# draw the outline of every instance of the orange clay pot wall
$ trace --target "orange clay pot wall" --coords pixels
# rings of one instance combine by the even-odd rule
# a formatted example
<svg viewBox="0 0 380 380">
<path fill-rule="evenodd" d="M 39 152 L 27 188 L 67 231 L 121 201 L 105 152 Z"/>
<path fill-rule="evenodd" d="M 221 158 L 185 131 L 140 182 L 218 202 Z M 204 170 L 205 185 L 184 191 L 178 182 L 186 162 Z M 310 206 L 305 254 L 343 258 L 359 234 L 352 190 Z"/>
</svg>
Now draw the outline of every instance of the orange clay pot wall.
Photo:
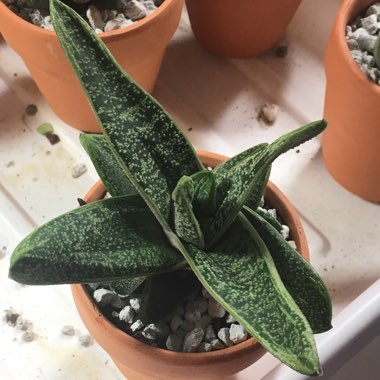
<svg viewBox="0 0 380 380">
<path fill-rule="evenodd" d="M 272 0 L 241 0 L 237 1 L 231 0 L 186 0 L 191 26 L 195 36 L 204 47 L 214 53 L 229 57 L 244 58 L 257 56 L 271 49 L 281 38 L 302 0 L 288 0 L 284 1 Z"/>
<path fill-rule="evenodd" d="M 72 285 L 72 293 L 80 316 L 94 339 L 106 350 L 123 374 L 130 380 L 222 380 L 247 367 L 259 359 L 266 351 L 252 338 L 235 346 L 218 351 L 192 354 L 182 353 L 177 353 L 149 346 L 137 340 L 120 330 L 105 318 L 81 285 Z M 265 195 L 268 203 L 276 209 L 290 229 L 292 237 L 304 258 L 309 259 L 309 253 L 306 239 L 300 219 L 294 208 L 277 187 L 270 182 Z M 207 166 L 213 167 L 227 158 L 226 157 L 202 151 L 198 151 L 203 163 Z M 86 194 L 85 201 L 89 202 L 104 198 L 105 189 L 100 181 Z"/>
<path fill-rule="evenodd" d="M 7 8 L 0 0 L 0 30 L 8 44 L 22 57 L 34 80 L 48 103 L 58 116 L 69 125 L 83 131 L 90 132 L 99 132 L 100 129 L 77 78 L 67 60 L 54 32 L 43 29 L 20 18 Z M 183 4 L 183 0 L 166 0 L 154 13 L 126 28 L 102 33 L 100 36 L 122 67 L 148 92 L 152 90 L 168 43 L 177 28 L 180 18 Z"/>
<path fill-rule="evenodd" d="M 344 0 L 338 13 L 330 38 L 325 59 L 325 68 L 327 80 L 324 115 L 329 125 L 324 133 L 322 146 L 325 165 L 330 173 L 340 184 L 353 193 L 369 201 L 380 201 L 380 86 L 372 82 L 361 70 L 351 56 L 345 40 L 345 28 L 348 23 L 371 4 L 374 0 Z"/>
</svg>

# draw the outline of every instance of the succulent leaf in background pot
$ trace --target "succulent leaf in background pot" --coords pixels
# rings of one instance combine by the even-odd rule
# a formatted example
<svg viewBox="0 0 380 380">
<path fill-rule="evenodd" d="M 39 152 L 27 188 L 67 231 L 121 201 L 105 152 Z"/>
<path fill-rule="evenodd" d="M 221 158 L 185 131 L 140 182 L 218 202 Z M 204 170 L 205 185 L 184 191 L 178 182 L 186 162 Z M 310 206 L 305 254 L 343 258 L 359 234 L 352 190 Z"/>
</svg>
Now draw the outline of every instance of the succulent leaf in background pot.
<svg viewBox="0 0 380 380">
<path fill-rule="evenodd" d="M 99 132 L 100 128 L 97 121 L 92 112 L 85 95 L 64 54 L 54 31 L 37 26 L 19 16 L 6 6 L 7 1 L 0 1 L 0 30 L 7 43 L 21 56 L 37 86 L 54 112 L 67 124 L 82 131 L 91 132 Z M 143 18 L 135 21 L 129 26 L 100 33 L 100 37 L 110 50 L 120 65 L 148 92 L 152 91 L 161 65 L 165 50 L 179 23 L 183 4 L 183 0 L 165 0 L 158 8 Z M 47 27 L 46 17 L 50 18 L 46 10 L 42 10 L 34 17 Z M 120 18 L 126 25 L 132 21 L 126 15 Z M 107 1 L 90 1 L 99 6 Z M 30 11 L 22 13 L 29 19 Z M 83 9 L 87 4 L 75 6 Z M 46 1 L 38 1 L 42 7 Z M 75 1 L 67 1 L 74 6 Z M 119 1 L 113 0 L 110 3 L 119 3 Z M 143 4 L 151 4 L 148 0 Z M 19 11 L 15 6 L 12 10 Z M 127 10 L 119 13 L 124 14 Z"/>
<path fill-rule="evenodd" d="M 119 292 L 118 304 L 128 301 L 131 307 L 123 311 L 123 321 L 128 320 L 127 332 L 136 334 L 145 322 L 157 324 L 143 335 L 148 341 L 153 333 L 158 334 L 157 327 L 190 297 L 196 296 L 201 284 L 214 308 L 228 311 L 229 319 L 240 323 L 233 330 L 245 331 L 255 337 L 217 352 L 195 353 L 187 334 L 183 342 L 183 353 L 172 352 L 140 342 L 111 324 L 94 305 L 82 285 L 73 286 L 74 298 L 80 313 L 91 333 L 112 356 L 114 361 L 128 378 L 181 379 L 197 378 L 202 379 L 220 378 L 241 370 L 262 355 L 263 351 L 258 343 L 290 367 L 302 373 L 315 376 L 321 372 L 313 335 L 331 328 L 331 301 L 326 288 L 317 273 L 284 239 L 273 218 L 264 218 L 258 207 L 267 185 L 272 162 L 281 154 L 309 140 L 324 130 L 327 125 L 323 120 L 311 123 L 279 138 L 271 144 L 260 144 L 218 165 L 208 156 L 203 156 L 203 163 L 176 124 L 160 105 L 123 71 L 97 36 L 73 10 L 57 0 L 52 0 L 51 5 L 53 24 L 65 52 L 86 92 L 103 131 L 102 135 L 82 134 L 81 141 L 92 160 L 111 198 L 102 200 L 106 191 L 98 186 L 95 190 L 97 201 L 67 213 L 38 228 L 17 246 L 11 257 L 10 277 L 19 282 L 34 285 L 72 283 L 109 284 L 102 290 L 112 298 Z M 285 221 L 292 221 L 271 184 L 268 200 L 278 204 Z M 186 330 L 200 343 L 207 325 Z M 166 305 L 151 306 L 150 300 L 165 299 L 166 290 L 175 294 Z M 231 345 L 226 327 L 219 337 L 227 347 Z M 93 63 L 88 69 L 82 70 L 87 61 Z M 101 293 L 93 296 L 101 303 Z M 141 305 L 136 295 L 143 293 Z M 108 344 L 106 331 L 112 338 Z"/>
<path fill-rule="evenodd" d="M 202 46 L 214 53 L 229 57 L 242 58 L 253 57 L 264 53 L 274 47 L 283 36 L 301 1 L 297 0 L 280 1 L 274 0 L 242 0 L 238 1 L 222 0 L 185 0 L 193 33 Z"/>
<path fill-rule="evenodd" d="M 380 3 L 369 0 L 344 0 L 338 13 L 329 40 L 325 58 L 326 88 L 324 115 L 329 122 L 329 127 L 324 134 L 322 147 L 325 165 L 332 176 L 345 188 L 355 194 L 367 200 L 376 202 L 380 201 L 380 130 L 379 126 L 380 112 L 379 106 L 380 100 L 380 43 L 379 39 Z"/>
</svg>

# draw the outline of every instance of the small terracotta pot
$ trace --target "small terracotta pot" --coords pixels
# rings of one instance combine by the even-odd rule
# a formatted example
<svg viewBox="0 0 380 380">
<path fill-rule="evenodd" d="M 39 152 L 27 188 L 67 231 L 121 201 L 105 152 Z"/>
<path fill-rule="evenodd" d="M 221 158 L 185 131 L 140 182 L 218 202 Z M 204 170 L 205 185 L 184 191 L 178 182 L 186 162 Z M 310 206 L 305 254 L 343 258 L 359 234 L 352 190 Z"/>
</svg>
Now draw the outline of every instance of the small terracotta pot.
<svg viewBox="0 0 380 380">
<path fill-rule="evenodd" d="M 23 59 L 39 89 L 55 113 L 68 124 L 80 130 L 88 132 L 100 132 L 99 127 L 80 84 L 66 58 L 55 33 L 41 28 L 30 23 L 19 17 L 7 8 L 0 0 L 0 30 L 7 42 Z M 183 0 L 165 0 L 159 8 L 148 16 L 128 27 L 108 32 L 101 33 L 100 37 L 110 50 L 120 65 L 148 92 L 152 91 L 160 67 L 165 50 L 179 23 L 183 4 Z"/>
<path fill-rule="evenodd" d="M 380 201 L 380 86 L 372 82 L 361 70 L 352 57 L 345 39 L 345 26 L 370 5 L 374 0 L 344 0 L 338 13 L 329 41 L 325 59 L 325 68 L 327 80 L 324 115 L 328 122 L 329 126 L 324 133 L 322 146 L 325 165 L 330 173 L 340 184 L 353 193 L 370 201 Z"/>
<path fill-rule="evenodd" d="M 296 12 L 301 0 L 289 0 L 285 1 L 271 0 L 241 0 L 237 1 L 229 0 L 186 0 L 186 4 L 192 29 L 195 36 L 204 47 L 214 53 L 229 57 L 244 58 L 257 56 L 271 49 L 282 37 L 288 25 Z"/>
<path fill-rule="evenodd" d="M 235 346 L 214 352 L 189 354 L 185 353 L 177 353 L 162 349 L 152 347 L 137 340 L 119 329 L 103 316 L 82 285 L 72 285 L 72 291 L 75 303 L 82 319 L 92 336 L 108 353 L 123 374 L 130 380 L 220 380 L 230 376 L 244 369 L 262 357 L 266 352 L 253 337 Z M 276 186 L 269 182 L 265 195 L 267 202 L 276 209 L 290 229 L 291 235 L 303 257 L 309 260 L 309 253 L 306 239 L 300 219 L 296 211 L 285 196 Z M 89 190 L 84 199 L 87 203 L 103 198 L 106 192 L 103 184 L 99 181 Z M 214 167 L 227 157 L 203 151 L 197 151 L 203 162 L 206 166 Z"/>
</svg>

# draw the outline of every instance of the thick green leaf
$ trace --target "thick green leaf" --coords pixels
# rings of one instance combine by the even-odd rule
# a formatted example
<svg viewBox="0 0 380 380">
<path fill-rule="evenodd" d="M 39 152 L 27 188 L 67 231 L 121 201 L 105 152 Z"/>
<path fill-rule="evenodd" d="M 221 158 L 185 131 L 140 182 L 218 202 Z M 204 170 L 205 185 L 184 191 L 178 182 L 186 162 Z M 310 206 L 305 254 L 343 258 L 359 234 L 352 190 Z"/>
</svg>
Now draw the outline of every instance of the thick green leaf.
<svg viewBox="0 0 380 380">
<path fill-rule="evenodd" d="M 109 287 L 110 285 L 111 290 L 118 294 L 120 296 L 125 297 L 129 295 L 133 292 L 145 281 L 146 277 L 134 277 L 136 278 L 131 278 L 122 280 L 114 281 L 110 282 Z"/>
<path fill-rule="evenodd" d="M 196 216 L 206 217 L 213 216 L 216 210 L 216 186 L 215 177 L 213 171 L 208 170 L 204 170 L 199 172 L 192 175 L 191 178 L 194 184 L 194 191 L 193 206 L 194 212 Z"/>
<path fill-rule="evenodd" d="M 177 307 L 184 304 L 189 298 L 197 293 L 200 289 L 200 284 L 197 278 L 192 271 L 186 270 L 182 270 L 164 274 L 152 276 L 147 279 L 144 289 L 142 306 L 140 311 L 139 318 L 146 324 L 162 320 L 169 316 L 175 309 Z"/>
<path fill-rule="evenodd" d="M 86 23 L 71 9 L 57 0 L 52 0 L 50 6 L 53 25 L 61 44 L 83 87 L 105 135 L 117 157 L 123 170 L 149 206 L 166 231 L 170 230 L 168 224 L 170 210 L 171 194 L 180 178 L 185 175 L 190 175 L 204 168 L 189 142 L 170 117 L 156 101 L 136 84 L 120 67 L 102 42 Z"/>
<path fill-rule="evenodd" d="M 80 142 L 88 154 L 99 176 L 109 193 L 113 196 L 119 196 L 123 195 L 136 194 L 137 191 L 132 184 L 120 166 L 112 151 L 108 142 L 104 136 L 100 134 L 80 134 Z"/>
<path fill-rule="evenodd" d="M 281 223 L 271 214 L 267 211 L 268 210 L 257 208 L 254 212 L 261 216 L 263 218 L 269 223 L 279 232 L 281 232 L 283 228 Z M 249 207 L 248 206 L 244 206 L 243 211 L 245 211 L 247 207 L 248 207 L 249 210 L 253 210 Z"/>
<path fill-rule="evenodd" d="M 179 181 L 172 194 L 174 214 L 174 219 L 175 231 L 178 237 L 185 241 L 193 244 L 199 247 L 204 247 L 204 241 L 203 234 L 197 219 L 194 213 L 192 204 L 194 195 L 194 182 L 190 177 L 184 176 Z"/>
<path fill-rule="evenodd" d="M 235 221 L 225 233 L 212 250 L 205 252 L 190 244 L 185 245 L 186 249 L 181 250 L 197 277 L 215 299 L 222 305 L 271 353 L 290 367 L 302 373 L 309 375 L 315 375 L 321 373 L 319 362 L 311 329 L 306 319 L 284 286 L 276 270 L 272 259 L 265 245 L 253 227 L 243 215 L 239 214 Z"/>
<path fill-rule="evenodd" d="M 222 195 L 222 201 L 216 213 L 215 217 L 208 230 L 204 232 L 206 239 L 206 247 L 210 247 L 217 242 L 236 217 L 253 192 L 258 188 L 258 182 L 263 180 L 264 174 L 268 171 L 271 164 L 278 156 L 295 147 L 311 139 L 323 131 L 327 124 L 323 119 L 309 124 L 284 135 L 263 149 L 262 153 L 253 153 L 250 157 L 249 155 L 237 165 L 232 166 L 232 168 L 224 173 L 220 178 L 216 177 L 218 195 Z"/>
<path fill-rule="evenodd" d="M 111 198 L 86 205 L 65 214 L 41 226 L 24 239 L 16 248 L 12 255 L 9 277 L 21 283 L 30 284 L 49 284 L 72 283 L 102 282 L 134 277 L 138 277 L 173 270 L 183 266 L 185 260 L 169 244 L 160 225 L 142 199 L 138 196 L 125 196 Z"/>
<path fill-rule="evenodd" d="M 319 275 L 313 268 L 297 251 L 293 249 L 277 230 L 261 216 L 245 207 L 244 212 L 250 222 L 255 228 L 266 245 L 273 259 L 280 277 L 288 291 L 293 298 L 308 321 L 314 333 L 319 333 L 327 331 L 331 328 L 332 310 L 331 300 L 327 289 Z"/>
</svg>

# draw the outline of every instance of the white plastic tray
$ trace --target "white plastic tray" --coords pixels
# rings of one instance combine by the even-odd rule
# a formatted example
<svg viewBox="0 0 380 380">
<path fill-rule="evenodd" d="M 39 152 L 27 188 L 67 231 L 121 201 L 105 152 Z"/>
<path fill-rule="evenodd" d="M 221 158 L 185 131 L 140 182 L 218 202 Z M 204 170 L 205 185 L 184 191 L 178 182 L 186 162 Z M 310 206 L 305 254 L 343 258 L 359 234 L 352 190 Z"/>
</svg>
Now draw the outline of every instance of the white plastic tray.
<svg viewBox="0 0 380 380">
<path fill-rule="evenodd" d="M 78 142 L 78 132 L 67 126 L 56 117 L 44 101 L 20 59 L 0 38 L 0 247 L 6 247 L 6 256 L 0 260 L 0 311 L 11 307 L 33 322 L 38 339 L 30 343 L 22 342 L 20 332 L 0 321 L 0 377 L 6 379 L 80 380 L 95 379 L 122 379 L 121 375 L 100 347 L 95 344 L 87 348 L 80 346 L 77 338 L 63 338 L 60 334 L 61 327 L 69 323 L 78 329 L 78 334 L 87 332 L 77 315 L 68 286 L 42 287 L 24 287 L 7 279 L 9 255 L 21 238 L 40 224 L 63 212 L 77 206 L 76 198 L 84 195 L 98 177 Z M 248 147 L 263 141 L 271 141 L 285 132 L 313 120 L 322 118 L 325 81 L 323 69 L 323 54 L 330 29 L 340 2 L 336 0 L 304 0 L 288 31 L 289 52 L 287 58 L 277 58 L 272 52 L 257 59 L 233 60 L 216 57 L 203 50 L 193 38 L 185 11 L 177 32 L 167 51 L 154 93 L 160 102 L 172 113 L 196 147 L 227 155 L 235 154 Z M 335 314 L 348 305 L 380 276 L 379 206 L 364 201 L 352 195 L 335 183 L 324 168 L 318 139 L 301 146 L 300 153 L 292 151 L 277 160 L 270 177 L 288 196 L 302 216 L 310 245 L 312 263 L 326 282 L 331 292 Z M 259 379 L 279 363 L 268 354 L 259 362 L 236 376 L 234 380 Z M 272 127 L 263 125 L 256 119 L 259 107 L 266 102 L 273 102 L 282 107 L 279 118 Z M 59 144 L 53 146 L 35 130 L 42 122 L 50 122 L 61 139 Z M 84 162 L 88 168 L 87 173 L 76 179 L 71 178 L 71 167 Z M 37 104 L 39 111 L 35 117 L 24 116 L 25 107 L 30 103 Z"/>
</svg>

